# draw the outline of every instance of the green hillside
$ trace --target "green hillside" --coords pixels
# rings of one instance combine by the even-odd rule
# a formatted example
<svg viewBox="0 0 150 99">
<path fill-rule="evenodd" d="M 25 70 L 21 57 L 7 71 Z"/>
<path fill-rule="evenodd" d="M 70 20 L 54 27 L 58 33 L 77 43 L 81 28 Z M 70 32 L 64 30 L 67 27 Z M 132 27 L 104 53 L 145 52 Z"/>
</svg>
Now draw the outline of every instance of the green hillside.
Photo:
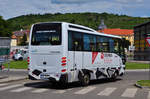
<svg viewBox="0 0 150 99">
<path fill-rule="evenodd" d="M 9 23 L 8 25 L 8 22 L 1 17 L 3 16 L 0 16 L 0 37 L 6 37 L 11 36 L 11 27 Z"/>
<path fill-rule="evenodd" d="M 60 14 L 62 13 L 57 13 L 55 14 L 49 14 L 39 15 L 41 14 L 33 15 L 34 14 L 20 16 L 15 18 L 10 19 L 6 20 L 12 25 L 12 28 L 14 31 L 22 29 L 30 29 L 30 28 L 33 23 L 42 22 L 61 21 L 74 23 L 79 24 L 90 27 L 97 30 L 98 25 L 99 26 L 101 18 L 102 19 L 104 19 L 105 23 L 106 24 L 108 28 L 116 28 L 127 29 L 131 29 L 138 24 L 144 23 L 145 22 L 150 21 L 150 18 L 148 18 L 132 17 L 124 15 L 120 15 L 104 13 L 72 13 Z"/>
</svg>

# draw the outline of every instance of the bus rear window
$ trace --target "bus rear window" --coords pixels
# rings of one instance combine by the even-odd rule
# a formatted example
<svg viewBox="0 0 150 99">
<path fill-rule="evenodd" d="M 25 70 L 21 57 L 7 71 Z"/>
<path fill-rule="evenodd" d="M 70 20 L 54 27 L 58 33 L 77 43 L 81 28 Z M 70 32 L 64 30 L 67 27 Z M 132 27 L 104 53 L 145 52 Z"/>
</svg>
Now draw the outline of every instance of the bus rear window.
<svg viewBox="0 0 150 99">
<path fill-rule="evenodd" d="M 61 24 L 57 23 L 58 24 L 54 23 L 45 23 L 41 24 L 37 24 L 33 26 L 32 37 L 31 41 L 31 45 L 60 45 L 61 43 Z"/>
</svg>

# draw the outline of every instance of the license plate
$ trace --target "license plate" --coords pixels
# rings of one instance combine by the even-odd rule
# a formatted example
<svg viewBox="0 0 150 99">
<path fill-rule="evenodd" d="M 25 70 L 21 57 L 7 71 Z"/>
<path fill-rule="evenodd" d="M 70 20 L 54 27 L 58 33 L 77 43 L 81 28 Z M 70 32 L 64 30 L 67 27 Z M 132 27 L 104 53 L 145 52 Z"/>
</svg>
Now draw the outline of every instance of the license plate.
<svg viewBox="0 0 150 99">
<path fill-rule="evenodd" d="M 40 77 L 42 79 L 48 79 L 50 76 L 46 74 L 41 74 Z"/>
</svg>

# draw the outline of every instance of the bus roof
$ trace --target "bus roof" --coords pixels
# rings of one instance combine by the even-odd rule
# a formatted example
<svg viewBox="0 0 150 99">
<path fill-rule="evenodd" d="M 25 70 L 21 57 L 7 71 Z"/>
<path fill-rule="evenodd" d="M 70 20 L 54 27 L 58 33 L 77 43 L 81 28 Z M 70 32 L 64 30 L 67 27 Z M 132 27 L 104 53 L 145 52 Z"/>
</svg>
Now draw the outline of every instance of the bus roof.
<svg viewBox="0 0 150 99">
<path fill-rule="evenodd" d="M 105 34 L 97 31 L 88 27 L 81 25 L 71 23 L 65 22 L 54 21 L 52 22 L 44 22 L 36 23 L 34 24 L 39 24 L 52 23 L 58 23 L 67 24 L 67 26 L 71 28 L 82 29 L 82 30 L 90 32 L 92 34 L 98 35 L 105 36 L 109 37 L 123 39 L 119 36 L 109 34 Z"/>
</svg>

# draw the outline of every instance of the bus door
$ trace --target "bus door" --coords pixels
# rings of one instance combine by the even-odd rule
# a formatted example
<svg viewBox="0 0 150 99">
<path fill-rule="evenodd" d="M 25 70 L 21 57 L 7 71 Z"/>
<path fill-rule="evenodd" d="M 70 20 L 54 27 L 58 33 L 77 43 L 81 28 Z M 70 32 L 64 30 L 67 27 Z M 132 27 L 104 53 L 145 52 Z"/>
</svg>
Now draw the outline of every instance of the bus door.
<svg viewBox="0 0 150 99">
<path fill-rule="evenodd" d="M 73 58 L 73 62 L 74 76 L 75 81 L 78 77 L 78 70 L 81 70 L 82 69 L 83 59 L 83 52 L 81 51 L 82 47 L 81 45 L 80 47 L 81 42 L 77 41 L 74 42 L 74 47 Z"/>
<path fill-rule="evenodd" d="M 83 45 L 82 40 L 82 34 L 77 32 L 71 31 L 69 31 L 69 39 L 68 37 L 69 42 L 68 40 L 69 44 L 68 42 L 69 46 L 68 44 L 69 50 L 69 57 L 71 61 L 69 64 L 70 65 L 69 68 L 71 71 L 72 75 L 71 79 L 72 77 L 71 81 L 77 81 L 78 79 L 78 70 L 81 69 L 82 69 L 82 63 L 83 57 L 82 46 L 83 48 L 82 43 Z"/>
</svg>

